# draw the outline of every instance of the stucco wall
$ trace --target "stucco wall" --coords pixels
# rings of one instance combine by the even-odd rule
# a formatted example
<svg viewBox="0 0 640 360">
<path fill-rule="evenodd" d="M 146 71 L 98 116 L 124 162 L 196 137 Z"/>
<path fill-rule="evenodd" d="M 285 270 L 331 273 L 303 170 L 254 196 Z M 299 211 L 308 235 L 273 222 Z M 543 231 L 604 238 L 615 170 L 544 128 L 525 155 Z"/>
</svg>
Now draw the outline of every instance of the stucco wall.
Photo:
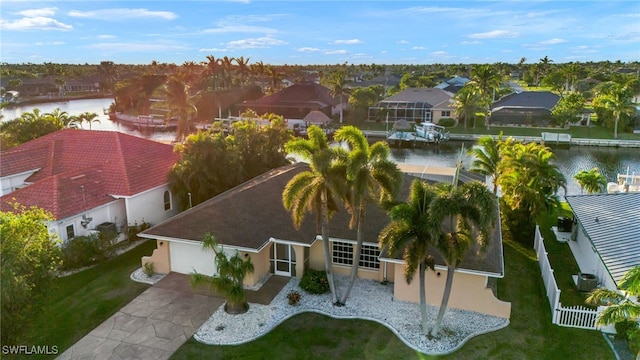
<svg viewBox="0 0 640 360">
<path fill-rule="evenodd" d="M 26 179 L 33 174 L 34 171 L 25 172 L 13 175 L 2 177 L 0 177 L 0 196 L 8 194 L 14 191 L 19 187 L 24 186 Z"/>
<path fill-rule="evenodd" d="M 153 225 L 157 224 L 179 213 L 175 195 L 171 195 L 172 208 L 166 212 L 164 208 L 164 194 L 170 186 L 166 185 L 139 194 L 126 199 L 127 203 L 127 219 L 128 225 L 142 224 L 143 222 L 147 222 Z"/>
<path fill-rule="evenodd" d="M 590 240 L 584 232 L 582 226 L 578 227 L 577 241 L 571 242 L 571 239 L 569 244 L 581 272 L 586 273 L 595 274 L 602 286 L 615 291 L 617 288 L 615 284 L 594 248 Z"/>
<path fill-rule="evenodd" d="M 187 242 L 178 242 L 170 241 L 169 245 L 171 268 L 172 271 L 184 274 L 190 274 L 194 272 L 194 270 L 204 275 L 211 276 L 217 273 L 214 260 L 214 255 L 213 251 L 203 251 L 201 242 L 185 243 Z"/>
<path fill-rule="evenodd" d="M 156 248 L 153 252 L 151 256 L 144 256 L 141 261 L 143 268 L 147 262 L 152 262 L 155 273 L 168 274 L 171 270 L 170 255 L 169 250 L 170 246 L 168 242 L 160 240 L 156 240 Z"/>
<path fill-rule="evenodd" d="M 251 253 L 241 252 L 240 255 L 245 259 L 245 254 L 249 254 L 249 256 L 254 266 L 254 273 L 246 275 L 243 283 L 247 286 L 253 286 L 269 273 L 270 267 L 270 250 L 271 244 L 264 247 L 261 252 L 257 253 Z"/>
<path fill-rule="evenodd" d="M 75 236 L 87 236 L 96 230 L 96 226 L 106 222 L 111 222 L 117 224 L 117 230 L 121 230 L 120 225 L 125 217 L 124 204 L 124 200 L 116 200 L 105 205 L 96 208 L 90 209 L 85 212 L 79 214 L 55 221 L 49 222 L 48 225 L 49 232 L 57 234 L 60 239 L 64 241 L 68 241 L 67 233 L 66 229 L 69 225 L 73 225 Z M 85 228 L 82 225 L 83 215 L 92 219 Z"/>
<path fill-rule="evenodd" d="M 448 306 L 454 308 L 473 311 L 485 314 L 508 318 L 510 317 L 511 304 L 497 299 L 493 294 L 491 289 L 486 287 L 487 277 L 485 276 L 456 272 L 454 278 Z M 403 264 L 395 264 L 394 291 L 394 297 L 402 301 L 419 302 L 419 277 L 417 273 L 414 278 L 410 285 L 406 283 L 402 268 Z M 426 294 L 427 304 L 439 306 L 443 295 L 447 273 L 446 269 L 436 269 L 436 272 L 431 271 L 427 271 L 425 283 L 427 289 Z"/>
</svg>

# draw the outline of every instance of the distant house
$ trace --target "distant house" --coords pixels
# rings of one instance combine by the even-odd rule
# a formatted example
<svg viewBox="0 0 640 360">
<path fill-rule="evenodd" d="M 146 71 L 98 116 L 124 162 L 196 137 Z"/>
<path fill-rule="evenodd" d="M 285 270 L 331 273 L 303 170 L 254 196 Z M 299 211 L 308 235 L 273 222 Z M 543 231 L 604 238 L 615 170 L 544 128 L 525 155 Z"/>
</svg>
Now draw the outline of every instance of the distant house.
<svg viewBox="0 0 640 360">
<path fill-rule="evenodd" d="M 238 251 L 242 257 L 251 258 L 256 271 L 245 278 L 245 285 L 252 286 L 271 274 L 300 278 L 306 269 L 324 269 L 323 241 L 312 214 L 307 215 L 298 230 L 294 227 L 291 216 L 282 205 L 282 193 L 287 183 L 296 175 L 309 169 L 308 164 L 298 163 L 272 170 L 175 216 L 138 234 L 143 237 L 156 240 L 157 246 L 152 255 L 142 258 L 143 263 L 151 262 L 158 271 L 188 274 L 195 271 L 208 275 L 215 275 L 216 269 L 213 253 L 202 249 L 202 241 L 206 233 L 212 234 L 227 253 L 232 254 Z M 485 255 L 477 255 L 477 249 L 472 249 L 456 272 L 450 303 L 451 307 L 509 318 L 511 305 L 497 299 L 490 286 L 492 279 L 504 277 L 504 266 L 501 233 L 497 223 L 497 230 Z M 393 283 L 394 297 L 399 300 L 418 302 L 418 281 L 413 281 L 411 285 L 406 284 L 403 273 L 403 260 L 394 254 L 390 255 L 380 251 L 377 244 L 379 232 L 390 222 L 387 213 L 373 204 L 367 208 L 367 219 L 364 231 L 364 244 L 358 276 L 362 278 Z M 350 272 L 356 235 L 356 231 L 349 228 L 350 215 L 342 207 L 333 217 L 330 224 L 330 242 L 332 266 L 335 273 L 345 275 Z M 428 293 L 427 298 L 428 304 L 439 304 L 445 281 L 447 269 L 442 259 L 434 252 L 436 271 L 427 273 Z M 407 198 L 413 176 L 405 175 L 400 198 Z M 446 173 L 439 170 L 437 176 Z"/>
<path fill-rule="evenodd" d="M 101 229 L 101 225 L 115 227 L 117 232 L 126 234 L 127 226 L 147 222 L 153 224 L 160 222 L 178 213 L 178 205 L 169 188 L 167 174 L 178 158 L 172 146 L 118 132 L 63 129 L 23 144 L 0 153 L 0 180 L 1 186 L 0 211 L 13 211 L 13 202 L 26 206 L 37 206 L 51 213 L 55 220 L 47 224 L 50 232 L 58 234 L 61 239 L 66 241 L 76 236 L 84 236 Z"/>
<path fill-rule="evenodd" d="M 640 263 L 640 193 L 630 193 L 576 195 L 565 197 L 573 212 L 574 216 L 571 238 L 568 242 L 572 252 L 582 273 L 595 275 L 597 284 L 612 290 L 617 289 L 622 276 L 629 270 Z"/>
<path fill-rule="evenodd" d="M 561 97 L 551 92 L 545 91 L 540 92 L 526 91 L 525 92 L 513 93 L 505 96 L 493 103 L 491 110 L 490 123 L 496 125 L 502 125 L 506 124 L 515 125 L 548 125 L 552 120 L 552 116 L 551 112 Z"/>
<path fill-rule="evenodd" d="M 407 121 L 416 123 L 429 122 L 438 123 L 441 118 L 452 118 L 455 110 L 452 99 L 453 93 L 437 88 L 410 88 L 404 90 L 397 94 L 387 98 L 379 102 L 374 106 L 369 108 L 369 120 L 386 121 L 390 123 L 394 123 L 398 120 L 403 119 Z"/>
<path fill-rule="evenodd" d="M 330 89 L 313 82 L 304 82 L 294 84 L 271 95 L 265 96 L 256 100 L 248 100 L 236 105 L 237 112 L 242 113 L 250 109 L 255 111 L 259 116 L 268 113 L 274 113 L 282 116 L 287 119 L 302 119 L 312 111 L 319 111 L 329 116 L 339 113 L 340 100 L 330 95 Z M 343 100 L 346 105 L 347 99 L 346 95 Z"/>
<path fill-rule="evenodd" d="M 454 94 L 458 93 L 462 89 L 464 85 L 470 81 L 468 78 L 460 77 L 456 75 L 452 78 L 445 81 L 434 87 L 440 89 L 441 89 Z"/>
</svg>

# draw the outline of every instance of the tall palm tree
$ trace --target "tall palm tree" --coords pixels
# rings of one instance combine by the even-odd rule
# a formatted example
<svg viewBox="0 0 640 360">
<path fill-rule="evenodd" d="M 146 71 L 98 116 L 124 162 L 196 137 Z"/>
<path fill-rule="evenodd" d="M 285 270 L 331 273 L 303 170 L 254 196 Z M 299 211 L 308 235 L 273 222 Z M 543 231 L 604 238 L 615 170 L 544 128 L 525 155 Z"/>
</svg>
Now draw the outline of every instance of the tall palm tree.
<svg viewBox="0 0 640 360">
<path fill-rule="evenodd" d="M 480 97 L 478 93 L 474 91 L 471 87 L 463 87 L 453 98 L 454 102 L 453 105 L 455 108 L 455 113 L 456 117 L 464 119 L 464 127 L 466 131 L 468 124 L 468 118 L 474 118 L 473 127 L 475 127 L 475 116 L 476 112 L 480 110 L 482 105 Z"/>
<path fill-rule="evenodd" d="M 352 209 L 352 226 L 357 224 L 357 241 L 354 253 L 349 285 L 339 303 L 345 304 L 357 277 L 362 249 L 363 242 L 365 218 L 367 203 L 371 200 L 375 200 L 380 204 L 393 200 L 402 182 L 402 174 L 395 162 L 389 160 L 390 150 L 386 142 L 379 141 L 370 146 L 362 131 L 354 126 L 346 126 L 339 129 L 335 134 L 334 139 L 339 142 L 345 142 L 349 148 L 346 176 L 350 186 L 349 201 L 353 204 L 348 208 Z"/>
<path fill-rule="evenodd" d="M 435 246 L 443 257 L 447 266 L 447 275 L 441 304 L 433 327 L 430 333 L 433 337 L 437 336 L 447 308 L 453 282 L 455 271 L 463 261 L 468 251 L 474 243 L 478 244 L 481 252 L 485 249 L 487 244 L 490 239 L 497 216 L 496 198 L 482 183 L 475 181 L 457 187 L 450 184 L 441 185 L 437 196 L 430 205 L 430 212 L 433 220 L 437 223 L 448 222 L 448 232 L 441 227 L 434 226 L 433 230 L 437 230 Z"/>
<path fill-rule="evenodd" d="M 238 67 L 237 71 L 239 75 L 239 82 L 241 86 L 243 86 L 246 80 L 247 76 L 250 72 L 249 62 L 250 58 L 246 58 L 245 60 L 243 56 L 234 59 Z"/>
<path fill-rule="evenodd" d="M 548 56 L 543 57 L 545 58 L 541 58 L 539 62 L 541 71 L 541 76 L 544 77 L 548 74 L 550 67 L 551 63 L 553 63 L 553 60 L 549 59 Z"/>
<path fill-rule="evenodd" d="M 70 115 L 65 111 L 63 111 L 59 108 L 55 108 L 55 109 L 48 113 L 43 114 L 44 117 L 53 122 L 63 127 L 68 126 L 68 125 L 72 119 Z"/>
<path fill-rule="evenodd" d="M 213 251 L 215 255 L 215 263 L 217 270 L 217 274 L 211 277 L 195 272 L 190 275 L 190 281 L 193 286 L 199 286 L 208 283 L 216 291 L 224 293 L 226 298 L 225 311 L 232 314 L 238 314 L 245 313 L 249 308 L 244 291 L 243 285 L 243 281 L 246 275 L 254 272 L 254 266 L 249 257 L 243 259 L 237 251 L 229 258 L 222 247 L 218 245 L 214 236 L 210 234 L 206 234 L 202 244 L 203 249 Z"/>
<path fill-rule="evenodd" d="M 346 94 L 347 97 L 351 92 L 351 89 L 347 85 L 346 75 L 344 71 L 340 70 L 331 75 L 329 82 L 330 94 L 335 97 L 336 95 L 339 99 L 340 107 L 340 114 L 339 123 L 342 124 L 343 120 L 343 104 L 344 106 L 343 98 Z"/>
<path fill-rule="evenodd" d="M 161 90 L 166 99 L 169 110 L 166 115 L 167 122 L 175 117 L 177 118 L 176 141 L 183 141 L 191 133 L 197 110 L 195 104 L 195 100 L 190 94 L 190 88 L 188 84 L 177 77 L 171 77 L 163 89 Z"/>
<path fill-rule="evenodd" d="M 479 65 L 473 65 L 471 72 L 471 80 L 469 85 L 475 88 L 483 103 L 485 114 L 485 125 L 489 126 L 488 121 L 491 105 L 495 99 L 495 93 L 500 87 L 502 80 L 499 73 L 495 67 L 489 64 L 481 64 Z"/>
<path fill-rule="evenodd" d="M 597 193 L 602 191 L 606 185 L 606 178 L 600 173 L 597 167 L 590 170 L 583 170 L 577 173 L 574 177 L 577 181 L 581 188 L 581 193 L 583 189 L 587 191 L 588 194 Z"/>
<path fill-rule="evenodd" d="M 500 145 L 502 141 L 502 131 L 496 139 L 490 135 L 483 136 L 478 139 L 477 145 L 468 150 L 468 154 L 474 157 L 470 171 L 479 173 L 489 177 L 493 185 L 493 193 L 497 195 L 498 185 L 500 174 L 499 170 L 500 156 Z"/>
<path fill-rule="evenodd" d="M 622 115 L 632 116 L 636 110 L 635 106 L 632 102 L 633 95 L 628 87 L 614 82 L 602 83 L 599 90 L 599 93 L 594 100 L 594 107 L 600 105 L 611 112 L 614 118 L 614 138 L 618 138 L 618 127 L 619 121 Z"/>
<path fill-rule="evenodd" d="M 403 252 L 404 266 L 404 275 L 407 283 L 411 283 L 417 270 L 419 277 L 419 288 L 422 329 L 424 335 L 428 335 L 428 323 L 426 305 L 426 288 L 425 281 L 427 268 L 434 268 L 433 260 L 429 251 L 434 242 L 433 234 L 436 233 L 432 227 L 441 225 L 433 222 L 428 208 L 430 203 L 437 195 L 436 189 L 416 178 L 411 185 L 411 190 L 407 202 L 396 205 L 389 212 L 391 222 L 381 232 L 378 239 L 380 249 L 385 248 L 391 256 L 401 251 Z"/>
<path fill-rule="evenodd" d="M 347 192 L 345 187 L 346 179 L 346 168 L 337 164 L 337 159 L 346 158 L 344 150 L 338 147 L 330 147 L 325 133 L 319 126 L 313 125 L 308 128 L 308 139 L 299 138 L 290 141 L 284 146 L 288 153 L 298 155 L 310 163 L 310 170 L 298 174 L 287 183 L 282 195 L 284 208 L 292 212 L 292 218 L 295 226 L 300 227 L 306 212 L 315 212 L 317 217 L 317 224 L 320 229 L 323 243 L 325 269 L 332 297 L 333 304 L 340 305 L 333 278 L 331 253 L 329 245 L 328 227 L 330 218 L 336 210 L 339 202 Z"/>
<path fill-rule="evenodd" d="M 640 265 L 637 265 L 625 273 L 618 286 L 621 291 L 615 291 L 604 288 L 599 288 L 592 291 L 586 301 L 587 303 L 595 305 L 604 305 L 608 307 L 600 313 L 597 319 L 597 325 L 604 325 L 613 324 L 625 320 L 637 320 L 640 316 L 640 305 L 637 301 L 633 301 L 633 297 L 640 297 Z"/>
</svg>

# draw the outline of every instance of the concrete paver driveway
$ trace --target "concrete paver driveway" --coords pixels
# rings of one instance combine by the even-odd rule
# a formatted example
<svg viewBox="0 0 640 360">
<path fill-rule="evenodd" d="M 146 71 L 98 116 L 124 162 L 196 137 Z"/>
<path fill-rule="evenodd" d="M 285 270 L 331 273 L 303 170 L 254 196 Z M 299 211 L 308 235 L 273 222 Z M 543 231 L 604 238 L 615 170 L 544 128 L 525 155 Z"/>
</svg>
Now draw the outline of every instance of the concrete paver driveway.
<svg viewBox="0 0 640 360">
<path fill-rule="evenodd" d="M 187 278 L 172 273 L 141 294 L 63 353 L 58 359 L 167 359 L 223 304 L 224 299 L 204 289 L 191 290 Z M 178 282 L 183 286 L 175 286 Z"/>
</svg>

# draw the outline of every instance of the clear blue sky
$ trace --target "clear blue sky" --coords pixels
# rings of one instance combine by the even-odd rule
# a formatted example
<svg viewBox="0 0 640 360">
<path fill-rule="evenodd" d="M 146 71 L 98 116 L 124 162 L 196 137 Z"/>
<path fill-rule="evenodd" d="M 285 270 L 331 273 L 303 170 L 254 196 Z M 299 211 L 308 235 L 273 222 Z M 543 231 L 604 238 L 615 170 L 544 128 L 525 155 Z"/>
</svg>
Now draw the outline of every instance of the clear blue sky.
<svg viewBox="0 0 640 360">
<path fill-rule="evenodd" d="M 250 64 L 261 60 L 266 64 L 404 64 L 517 62 L 524 56 L 529 64 L 547 56 L 556 63 L 595 61 L 640 61 L 640 1 L 503 1 L 499 2 L 427 1 L 203 1 L 24 1 L 2 0 L 0 7 L 0 61 L 9 63 L 42 62 L 95 64 L 106 60 L 118 63 L 148 64 L 154 61 L 181 64 L 187 61 L 204 62 L 207 55 L 250 58 Z"/>
</svg>

